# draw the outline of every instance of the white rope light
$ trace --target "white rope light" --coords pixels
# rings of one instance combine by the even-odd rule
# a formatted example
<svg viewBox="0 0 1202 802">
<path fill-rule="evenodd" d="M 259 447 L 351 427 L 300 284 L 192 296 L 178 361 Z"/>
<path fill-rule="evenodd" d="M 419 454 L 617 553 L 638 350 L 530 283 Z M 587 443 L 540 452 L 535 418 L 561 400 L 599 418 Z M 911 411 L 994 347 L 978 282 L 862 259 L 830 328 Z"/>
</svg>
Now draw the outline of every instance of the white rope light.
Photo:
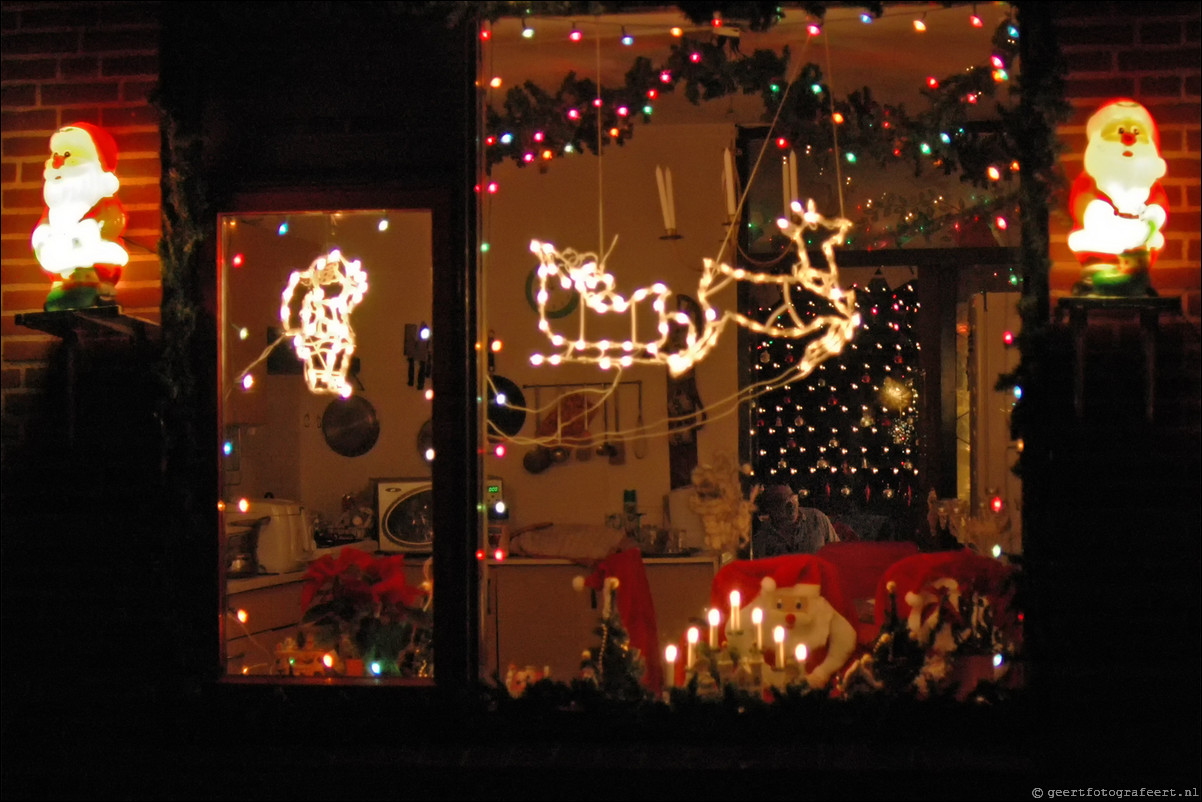
<svg viewBox="0 0 1202 802">
<path fill-rule="evenodd" d="M 292 336 L 297 355 L 304 363 L 304 374 L 310 390 L 315 393 L 335 393 L 348 398 L 353 391 L 347 377 L 355 347 L 355 337 L 349 322 L 350 312 L 361 302 L 368 287 L 367 276 L 358 260 L 348 262 L 336 248 L 325 257 L 318 257 L 305 271 L 293 271 L 281 298 L 280 318 L 287 336 Z M 297 312 L 293 313 L 293 300 L 299 286 L 307 288 Z"/>
<path fill-rule="evenodd" d="M 662 282 L 635 291 L 628 299 L 614 291 L 615 277 L 603 269 L 603 260 L 595 254 L 556 249 L 553 244 L 532 240 L 530 247 L 540 260 L 538 294 L 539 327 L 558 351 L 550 354 L 532 354 L 531 364 L 592 363 L 605 370 L 637 364 L 665 364 L 673 376 L 684 374 L 713 349 L 728 321 L 768 336 L 798 339 L 822 332 L 808 344 L 793 376 L 803 378 L 825 359 L 840 352 L 859 324 L 853 293 L 840 289 L 833 247 L 842 243 L 852 223 L 844 218 L 826 219 L 816 212 L 812 199 L 805 210 L 795 200 L 790 207 L 799 224 L 781 217 L 777 224 L 797 246 L 798 258 L 789 274 L 779 275 L 754 272 L 706 259 L 696 294 L 703 316 L 700 332 L 687 313 L 669 311 L 668 298 L 672 291 Z M 736 312 L 718 312 L 709 299 L 733 281 L 781 285 L 782 302 L 763 323 Z M 579 333 L 574 339 L 552 330 L 546 314 L 549 281 L 578 293 L 583 306 Z M 609 340 L 591 341 L 585 336 L 586 308 L 598 313 L 629 314 L 630 337 L 620 342 Z M 793 303 L 794 284 L 829 301 L 832 312 L 804 320 Z M 804 240 L 805 230 L 825 230 L 830 233 L 821 246 L 827 265 L 822 269 L 811 265 Z M 656 340 L 639 340 L 636 307 L 649 301 L 657 316 Z M 684 349 L 666 351 L 674 324 L 685 328 Z M 793 325 L 779 325 L 772 321 L 786 315 Z"/>
</svg>

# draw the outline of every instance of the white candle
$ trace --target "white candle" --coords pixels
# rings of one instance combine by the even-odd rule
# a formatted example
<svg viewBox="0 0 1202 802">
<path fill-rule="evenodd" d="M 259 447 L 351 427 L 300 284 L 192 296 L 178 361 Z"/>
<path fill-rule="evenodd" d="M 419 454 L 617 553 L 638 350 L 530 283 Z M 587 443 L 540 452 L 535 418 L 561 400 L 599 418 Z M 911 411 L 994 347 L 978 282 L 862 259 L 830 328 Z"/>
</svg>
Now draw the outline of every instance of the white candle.
<svg viewBox="0 0 1202 802">
<path fill-rule="evenodd" d="M 692 669 L 695 657 L 695 647 L 699 639 L 699 631 L 697 627 L 693 626 L 687 630 L 687 652 L 686 669 Z"/>
<path fill-rule="evenodd" d="M 730 592 L 730 605 L 731 609 L 730 620 L 732 632 L 741 632 L 741 612 L 740 608 L 741 598 L 740 592 L 737 589 Z"/>
<path fill-rule="evenodd" d="M 667 207 L 668 223 L 667 227 L 669 231 L 675 231 L 676 227 L 675 222 L 674 195 L 670 168 L 665 168 L 665 177 L 667 201 Z"/>
<path fill-rule="evenodd" d="M 785 636 L 784 626 L 775 626 L 773 633 L 773 637 L 777 647 L 777 657 L 775 669 L 783 671 L 785 663 L 785 646 L 784 642 Z"/>
<path fill-rule="evenodd" d="M 795 649 L 795 657 L 798 663 L 802 664 L 803 674 L 804 672 L 804 664 L 807 658 L 807 646 L 803 643 L 799 643 Z"/>
<path fill-rule="evenodd" d="M 799 194 L 798 183 L 798 158 L 796 152 L 791 150 L 789 154 L 790 176 L 790 201 L 797 200 Z"/>
<path fill-rule="evenodd" d="M 752 621 L 756 627 L 756 649 L 761 651 L 763 647 L 762 630 L 763 612 L 761 608 L 754 607 L 751 614 Z"/>
<path fill-rule="evenodd" d="M 724 150 L 724 184 L 726 205 L 728 217 L 733 219 L 736 213 L 736 202 L 734 172 L 733 156 L 731 150 L 728 148 Z"/>
<path fill-rule="evenodd" d="M 711 608 L 708 613 L 709 631 L 709 645 L 711 649 L 718 649 L 718 627 L 720 623 L 720 612 L 715 608 Z"/>
<path fill-rule="evenodd" d="M 674 685 L 675 669 L 675 663 L 678 651 L 675 644 L 669 644 L 665 649 L 665 660 L 667 664 L 666 677 L 666 684 L 669 688 Z"/>
<path fill-rule="evenodd" d="M 656 176 L 662 215 L 665 229 L 671 228 L 664 174 L 662 167 L 656 166 Z"/>
</svg>

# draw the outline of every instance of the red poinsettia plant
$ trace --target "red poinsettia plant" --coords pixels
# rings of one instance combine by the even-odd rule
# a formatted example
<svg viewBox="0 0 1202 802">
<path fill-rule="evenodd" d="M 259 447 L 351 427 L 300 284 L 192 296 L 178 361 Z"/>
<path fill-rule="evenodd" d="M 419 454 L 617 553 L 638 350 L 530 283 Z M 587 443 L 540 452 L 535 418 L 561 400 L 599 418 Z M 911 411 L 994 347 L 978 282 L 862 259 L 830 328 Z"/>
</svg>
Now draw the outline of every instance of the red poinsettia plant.
<svg viewBox="0 0 1202 802">
<path fill-rule="evenodd" d="M 405 577 L 403 555 L 376 556 L 353 547 L 344 547 L 336 558 L 326 555 L 311 563 L 305 575 L 301 603 L 303 613 L 300 633 L 303 648 L 335 649 L 343 659 L 360 659 L 378 664 L 380 674 L 410 676 L 421 675 L 432 666 L 431 639 L 431 590 L 428 583 L 410 584 Z"/>
</svg>

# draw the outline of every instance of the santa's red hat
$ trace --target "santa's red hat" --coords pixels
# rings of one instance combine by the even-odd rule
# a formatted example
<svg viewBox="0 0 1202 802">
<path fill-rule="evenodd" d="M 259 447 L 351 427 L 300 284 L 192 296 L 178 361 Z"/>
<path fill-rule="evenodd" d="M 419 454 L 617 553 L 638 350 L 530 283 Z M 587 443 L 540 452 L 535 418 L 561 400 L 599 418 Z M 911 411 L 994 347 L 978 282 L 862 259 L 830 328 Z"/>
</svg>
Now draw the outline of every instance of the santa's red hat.
<svg viewBox="0 0 1202 802">
<path fill-rule="evenodd" d="M 836 568 L 828 561 L 812 554 L 794 554 L 754 560 L 732 562 L 720 569 L 715 576 L 711 586 L 711 606 L 730 614 L 730 591 L 740 590 L 740 605 L 748 606 L 760 595 L 763 578 L 771 578 L 778 588 L 788 588 L 798 584 L 814 584 L 819 586 L 819 592 L 837 613 L 849 622 L 855 622 L 857 618 L 853 605 L 845 593 Z"/>
<path fill-rule="evenodd" d="M 1087 139 L 1092 141 L 1106 125 L 1115 120 L 1128 119 L 1134 119 L 1147 130 L 1153 143 L 1159 152 L 1159 139 L 1157 126 L 1151 115 L 1144 106 L 1131 99 L 1121 98 L 1112 101 L 1100 107 L 1089 119 L 1086 124 L 1086 131 Z"/>
<path fill-rule="evenodd" d="M 593 571 L 578 588 L 588 587 L 594 590 L 602 591 L 606 579 L 612 577 L 618 579 L 617 606 L 620 619 L 627 632 L 629 643 L 641 651 L 645 668 L 641 683 L 653 693 L 660 694 L 663 682 L 663 670 L 659 652 L 658 628 L 653 600 L 640 549 L 630 548 L 612 554 L 597 562 Z"/>
<path fill-rule="evenodd" d="M 92 124 L 84 122 L 76 122 L 58 129 L 64 131 L 74 128 L 84 131 L 94 144 L 103 172 L 113 172 L 116 168 L 118 157 L 118 149 L 114 138 L 104 129 Z"/>
</svg>

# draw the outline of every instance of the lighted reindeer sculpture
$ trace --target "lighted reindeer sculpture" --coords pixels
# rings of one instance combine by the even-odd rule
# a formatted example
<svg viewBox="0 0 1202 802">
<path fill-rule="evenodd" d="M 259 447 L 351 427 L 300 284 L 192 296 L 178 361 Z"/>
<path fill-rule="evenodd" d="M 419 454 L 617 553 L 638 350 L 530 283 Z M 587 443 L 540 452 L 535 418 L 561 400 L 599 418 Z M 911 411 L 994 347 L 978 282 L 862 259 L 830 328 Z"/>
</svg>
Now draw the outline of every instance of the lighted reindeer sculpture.
<svg viewBox="0 0 1202 802">
<path fill-rule="evenodd" d="M 790 378 L 803 378 L 829 356 L 839 353 L 860 323 L 853 292 L 840 289 L 833 247 L 841 244 L 852 223 L 844 218 L 826 219 L 816 212 L 812 200 L 804 210 L 797 201 L 792 204 L 793 220 L 780 219 L 777 224 L 796 245 L 797 260 L 789 272 L 777 275 L 757 272 L 706 259 L 695 295 L 702 313 L 700 322 L 669 306 L 670 289 L 663 282 L 635 290 L 628 298 L 615 292 L 615 278 L 603 268 L 604 259 L 595 254 L 556 249 L 553 244 L 532 240 L 530 248 L 539 258 L 537 300 L 540 318 L 539 326 L 556 350 L 549 354 L 533 354 L 532 364 L 593 363 L 604 369 L 641 364 L 665 364 L 673 377 L 683 375 L 712 350 L 729 322 L 767 336 L 796 339 L 811 338 Z M 779 285 L 781 300 L 763 322 L 734 311 L 719 311 L 711 299 L 731 283 L 740 281 Z M 574 338 L 553 330 L 545 310 L 551 282 L 579 294 L 582 310 L 579 333 Z M 587 339 L 585 310 L 629 316 L 629 337 L 621 341 L 606 339 L 594 341 Z M 812 265 L 808 255 L 803 234 L 808 230 L 826 231 L 829 236 L 820 244 L 827 263 L 823 268 Z M 798 292 L 816 295 L 829 301 L 829 310 L 805 319 L 794 302 Z M 656 321 L 654 339 L 640 340 L 637 309 L 649 301 Z"/>
</svg>

